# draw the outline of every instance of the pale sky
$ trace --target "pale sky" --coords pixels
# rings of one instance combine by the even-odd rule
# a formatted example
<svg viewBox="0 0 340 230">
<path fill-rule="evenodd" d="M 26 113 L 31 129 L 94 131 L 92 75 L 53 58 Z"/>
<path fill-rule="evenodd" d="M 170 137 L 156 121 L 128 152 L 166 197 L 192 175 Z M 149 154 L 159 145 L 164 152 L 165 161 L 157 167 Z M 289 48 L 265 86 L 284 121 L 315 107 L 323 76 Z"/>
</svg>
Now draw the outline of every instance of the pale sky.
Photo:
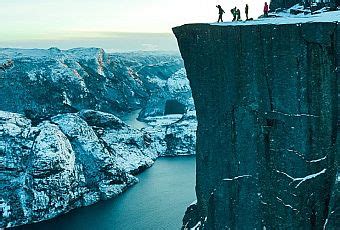
<svg viewBox="0 0 340 230">
<path fill-rule="evenodd" d="M 237 0 L 233 1 L 229 0 L 0 0 L 0 45 L 18 41 L 39 40 L 64 40 L 84 37 L 89 38 L 98 38 L 107 36 L 113 32 L 154 33 L 171 33 L 171 28 L 180 25 L 187 23 L 200 22 L 212 22 L 216 21 L 218 17 L 216 5 L 220 3 L 226 12 L 224 16 L 225 20 L 230 20 L 231 16 L 230 9 L 235 6 L 240 7 L 243 19 L 245 2 L 250 5 L 250 16 L 256 18 L 262 13 L 263 5 L 266 0 Z"/>
</svg>

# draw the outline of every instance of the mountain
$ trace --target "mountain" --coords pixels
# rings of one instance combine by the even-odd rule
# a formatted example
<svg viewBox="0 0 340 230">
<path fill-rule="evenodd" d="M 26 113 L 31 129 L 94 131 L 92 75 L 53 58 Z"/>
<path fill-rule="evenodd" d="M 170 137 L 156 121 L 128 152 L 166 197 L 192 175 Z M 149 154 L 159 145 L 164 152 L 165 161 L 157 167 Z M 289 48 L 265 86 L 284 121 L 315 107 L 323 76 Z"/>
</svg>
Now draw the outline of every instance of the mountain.
<svg viewBox="0 0 340 230">
<path fill-rule="evenodd" d="M 35 49 L 0 49 L 0 195 L 0 227 L 11 227 L 49 219 L 75 208 L 90 205 L 98 201 L 115 197 L 131 186 L 138 182 L 136 175 L 152 165 L 158 156 L 169 155 L 195 154 L 196 126 L 196 119 L 191 91 L 181 57 L 175 54 L 142 52 L 109 54 L 98 48 L 62 50 L 52 48 L 47 50 Z M 146 128 L 136 129 L 123 122 L 120 118 L 137 109 L 142 109 L 139 118 L 145 120 Z"/>
<path fill-rule="evenodd" d="M 150 53 L 110 54 L 105 53 L 103 49 L 93 48 L 85 49 L 81 48 L 62 51 L 56 48 L 52 48 L 48 50 L 40 50 L 0 49 L 0 63 L 11 61 L 12 66 L 1 73 L 0 110 L 23 113 L 33 120 L 50 117 L 61 113 L 76 112 L 85 109 L 91 109 L 116 114 L 146 107 L 150 98 L 154 101 L 153 95 L 162 89 L 171 76 L 175 74 L 185 78 L 182 59 L 174 54 Z M 194 107 L 190 92 L 186 89 L 183 93 L 176 90 L 177 96 L 185 107 Z M 164 115 L 165 101 L 159 105 L 154 115 Z M 165 100 L 175 97 L 169 91 L 159 95 Z M 12 93 L 15 88 L 16 94 Z"/>
</svg>

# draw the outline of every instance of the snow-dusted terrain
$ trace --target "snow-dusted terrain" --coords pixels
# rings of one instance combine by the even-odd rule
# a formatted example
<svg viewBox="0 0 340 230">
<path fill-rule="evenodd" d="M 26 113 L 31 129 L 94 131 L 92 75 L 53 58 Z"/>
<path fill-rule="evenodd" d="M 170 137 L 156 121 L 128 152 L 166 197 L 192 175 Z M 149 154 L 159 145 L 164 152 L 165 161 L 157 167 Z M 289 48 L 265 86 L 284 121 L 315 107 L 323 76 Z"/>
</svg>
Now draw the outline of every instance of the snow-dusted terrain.
<svg viewBox="0 0 340 230">
<path fill-rule="evenodd" d="M 6 227 L 49 219 L 76 207 L 92 204 L 98 200 L 111 198 L 121 193 L 129 186 L 138 181 L 133 175 L 152 165 L 158 154 L 153 142 L 148 140 L 148 133 L 131 129 L 114 115 L 88 110 L 75 114 L 64 114 L 53 117 L 48 121 L 43 121 L 35 127 L 29 119 L 21 115 L 7 112 L 0 112 L 1 158 L 1 189 L 0 206 L 2 211 L 1 226 Z"/>
<path fill-rule="evenodd" d="M 338 119 L 338 86 L 340 59 L 340 11 L 309 15 L 290 15 L 286 12 L 270 14 L 268 18 L 244 22 L 236 22 L 196 24 L 183 25 L 173 29 L 186 65 L 188 77 L 192 87 L 198 120 L 196 159 L 196 186 L 197 204 L 190 205 L 183 219 L 183 229 L 339 229 L 339 188 Z"/>
<path fill-rule="evenodd" d="M 153 165 L 157 156 L 195 154 L 196 126 L 197 124 L 191 92 L 181 58 L 173 54 L 149 53 L 106 54 L 102 49 L 75 49 L 63 51 L 56 48 L 52 48 L 48 50 L 0 49 L 0 76 L 0 216 L 0 227 L 10 227 L 49 219 L 75 208 L 92 204 L 100 200 L 114 197 L 138 181 L 134 175 Z M 146 127 L 140 130 L 127 125 L 119 118 L 133 110 L 143 108 L 140 118 L 145 120 Z M 163 116 L 168 100 L 179 102 L 187 110 L 185 114 Z"/>
<path fill-rule="evenodd" d="M 11 61 L 12 65 L 4 70 L 0 69 L 1 82 L 0 101 L 0 110 L 24 113 L 32 118 L 48 117 L 67 112 L 76 112 L 82 109 L 92 109 L 116 114 L 142 108 L 149 111 L 156 110 L 151 115 L 163 115 L 166 101 L 170 99 L 181 99 L 180 103 L 189 108 L 194 108 L 190 90 L 185 89 L 174 94 L 168 86 L 167 81 L 171 78 L 185 78 L 185 72 L 182 60 L 177 54 L 147 53 L 110 54 L 99 48 L 80 48 L 68 50 L 60 50 L 55 47 L 47 50 L 33 49 L 29 50 L 21 49 L 0 49 L 0 65 Z M 150 113 L 143 113 L 144 118 Z M 11 93 L 16 89 L 16 94 Z"/>
<path fill-rule="evenodd" d="M 196 142 L 196 136 L 197 124 L 196 115 L 195 111 L 189 111 L 184 115 L 171 115 L 147 118 L 146 121 L 150 126 L 143 129 L 143 131 L 150 133 L 153 137 L 155 142 L 164 147 L 163 151 L 160 151 L 162 155 L 171 156 L 186 155 L 190 155 L 195 154 Z"/>
<path fill-rule="evenodd" d="M 340 11 L 324 12 L 321 10 L 316 14 L 310 15 L 312 14 L 306 14 L 306 15 L 302 13 L 297 15 L 289 14 L 290 10 L 299 9 L 304 8 L 298 5 L 297 5 L 288 10 L 277 13 L 269 14 L 272 16 L 268 18 L 260 18 L 256 20 L 246 21 L 227 22 L 219 23 L 213 23 L 210 25 L 228 26 L 257 25 L 278 24 L 276 25 L 285 24 L 296 24 L 316 22 L 340 22 Z"/>
</svg>

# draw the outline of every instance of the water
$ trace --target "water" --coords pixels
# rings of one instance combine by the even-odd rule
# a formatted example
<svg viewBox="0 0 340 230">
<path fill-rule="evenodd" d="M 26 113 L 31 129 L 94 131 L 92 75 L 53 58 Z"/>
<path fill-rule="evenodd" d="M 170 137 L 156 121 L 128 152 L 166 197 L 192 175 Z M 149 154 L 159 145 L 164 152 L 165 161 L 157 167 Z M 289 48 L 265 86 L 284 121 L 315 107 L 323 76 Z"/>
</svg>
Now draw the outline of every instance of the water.
<svg viewBox="0 0 340 230">
<path fill-rule="evenodd" d="M 103 201 L 91 206 L 73 210 L 69 213 L 48 221 L 43 222 L 18 228 L 18 230 L 102 230 L 167 230 L 180 229 L 185 210 L 196 199 L 195 192 L 195 156 L 187 156 L 185 157 L 159 158 L 153 166 L 138 176 L 140 182 L 116 198 L 107 201 Z M 140 129 L 148 125 L 135 119 L 139 116 L 140 109 L 120 118 L 133 128 Z"/>
<path fill-rule="evenodd" d="M 160 158 L 156 161 L 155 165 L 138 176 L 140 182 L 116 198 L 111 200 L 100 202 L 94 205 L 74 210 L 69 213 L 51 220 L 36 224 L 19 228 L 25 230 L 89 230 L 164 230 L 180 229 L 185 210 L 190 203 L 196 199 L 194 191 L 195 183 L 195 157 L 189 156 L 187 157 Z"/>
<path fill-rule="evenodd" d="M 144 122 L 138 121 L 137 119 L 141 110 L 141 109 L 133 111 L 132 112 L 126 115 L 123 116 L 125 117 L 121 117 L 121 120 L 125 122 L 125 123 L 129 125 L 133 128 L 137 129 L 141 129 L 148 126 L 148 124 Z"/>
</svg>

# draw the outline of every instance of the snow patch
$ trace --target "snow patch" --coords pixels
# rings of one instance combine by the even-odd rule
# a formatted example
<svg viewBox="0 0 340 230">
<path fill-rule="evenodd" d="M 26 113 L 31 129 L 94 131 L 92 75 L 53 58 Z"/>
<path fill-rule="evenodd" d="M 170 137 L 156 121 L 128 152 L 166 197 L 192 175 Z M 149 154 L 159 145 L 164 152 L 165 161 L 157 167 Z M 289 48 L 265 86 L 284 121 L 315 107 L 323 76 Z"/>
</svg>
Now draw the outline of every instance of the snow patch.
<svg viewBox="0 0 340 230">
<path fill-rule="evenodd" d="M 295 187 L 296 188 L 297 188 L 304 182 L 308 180 L 314 179 L 315 178 L 323 174 L 328 170 L 324 169 L 323 170 L 317 173 L 308 175 L 308 176 L 301 178 L 295 178 L 284 172 L 283 172 L 276 170 L 276 172 L 282 174 L 286 176 L 290 179 L 294 181 L 291 182 L 300 181 Z"/>
<path fill-rule="evenodd" d="M 339 22 L 340 20 L 340 11 L 334 11 L 332 12 L 326 12 L 321 14 L 311 15 L 293 15 L 286 13 L 276 14 L 280 17 L 272 18 L 263 18 L 251 21 L 230 22 L 216 23 L 212 23 L 209 25 L 220 26 L 237 26 L 258 25 L 265 25 L 271 24 L 275 25 L 294 24 L 310 23 L 315 22 Z"/>
<path fill-rule="evenodd" d="M 2 198 L 0 201 L 0 209 L 2 213 L 2 217 L 5 218 L 9 218 L 11 215 L 11 210 L 10 212 L 11 208 L 10 205 L 6 203 Z"/>
<path fill-rule="evenodd" d="M 248 178 L 253 176 L 251 175 L 244 175 L 240 176 L 237 176 L 233 178 L 226 178 L 222 180 L 224 181 L 228 181 L 237 180 L 243 178 Z"/>
</svg>

